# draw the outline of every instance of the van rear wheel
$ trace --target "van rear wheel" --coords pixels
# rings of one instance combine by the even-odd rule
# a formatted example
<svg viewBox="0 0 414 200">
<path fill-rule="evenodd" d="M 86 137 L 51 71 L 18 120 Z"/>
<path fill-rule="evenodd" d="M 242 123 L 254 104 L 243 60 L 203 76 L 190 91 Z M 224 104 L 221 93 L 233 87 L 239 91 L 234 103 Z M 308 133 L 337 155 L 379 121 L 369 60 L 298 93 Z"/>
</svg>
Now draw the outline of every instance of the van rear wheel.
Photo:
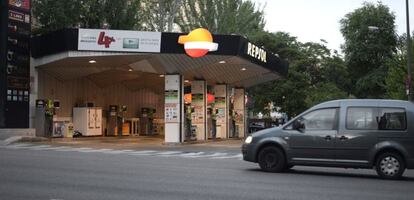
<svg viewBox="0 0 414 200">
<path fill-rule="evenodd" d="M 263 171 L 270 172 L 280 172 L 284 170 L 285 168 L 286 163 L 284 154 L 282 152 L 279 148 L 270 146 L 264 148 L 259 152 L 258 161 L 260 167 Z"/>
<path fill-rule="evenodd" d="M 405 170 L 405 165 L 404 161 L 400 155 L 396 153 L 392 152 L 388 152 L 381 154 L 378 158 L 376 162 L 376 169 L 377 173 L 381 178 L 394 180 L 396 179 L 400 179 Z"/>
</svg>

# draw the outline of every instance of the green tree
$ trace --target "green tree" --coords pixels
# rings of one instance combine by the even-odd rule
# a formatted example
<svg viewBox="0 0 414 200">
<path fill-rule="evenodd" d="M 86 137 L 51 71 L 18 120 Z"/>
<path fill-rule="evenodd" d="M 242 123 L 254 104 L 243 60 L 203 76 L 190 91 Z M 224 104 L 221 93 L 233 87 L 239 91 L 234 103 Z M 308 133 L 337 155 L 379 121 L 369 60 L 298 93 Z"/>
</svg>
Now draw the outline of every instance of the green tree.
<svg viewBox="0 0 414 200">
<path fill-rule="evenodd" d="M 351 86 L 349 75 L 344 61 L 336 52 L 335 54 L 330 57 L 329 57 L 324 60 L 322 65 L 325 66 L 321 71 L 324 82 L 327 82 L 334 83 L 338 89 L 347 92 L 348 95 L 350 95 L 349 93 Z"/>
<path fill-rule="evenodd" d="M 386 64 L 387 60 L 391 58 L 396 50 L 396 46 L 397 42 L 395 30 L 395 16 L 390 11 L 388 7 L 380 3 L 375 4 L 371 3 L 364 3 L 362 7 L 348 14 L 340 21 L 341 27 L 341 31 L 345 40 L 343 47 L 343 51 L 345 54 L 345 59 L 351 81 L 351 92 L 359 98 L 380 98 L 384 96 L 385 90 L 385 79 L 388 69 Z M 378 27 L 376 30 L 368 27 Z"/>
<path fill-rule="evenodd" d="M 35 32 L 47 32 L 67 28 L 79 27 L 84 28 L 103 28 L 105 24 L 110 28 L 115 29 L 141 29 L 140 10 L 141 5 L 140 0 L 58 0 L 33 0 L 33 15 L 36 20 L 37 24 Z"/>
<path fill-rule="evenodd" d="M 177 24 L 183 32 L 188 32 L 196 28 L 204 27 L 214 33 L 221 34 L 236 34 L 245 36 L 249 36 L 263 30 L 265 24 L 264 19 L 264 14 L 262 10 L 256 8 L 255 4 L 248 0 L 182 0 L 182 8 L 176 19 Z"/>
<path fill-rule="evenodd" d="M 106 0 L 104 4 L 104 17 L 103 17 L 105 21 L 111 29 L 122 29 L 126 30 L 131 29 L 140 29 L 141 27 L 140 11 L 141 7 L 140 0 Z"/>
<path fill-rule="evenodd" d="M 388 68 L 388 73 L 385 80 L 386 86 L 386 91 L 385 98 L 407 100 L 406 89 L 406 83 L 407 71 L 406 67 L 407 61 L 406 35 L 406 34 L 398 37 L 397 50 L 391 59 L 388 60 L 386 64 Z"/>
<path fill-rule="evenodd" d="M 255 104 L 252 111 L 257 113 L 261 112 L 265 114 L 271 112 L 269 104 L 273 104 L 278 111 L 285 112 L 290 116 L 294 116 L 298 114 L 311 106 L 324 101 L 336 99 L 348 98 L 349 96 L 346 89 L 349 87 L 348 74 L 343 59 L 336 53 L 332 53 L 326 46 L 326 42 L 316 43 L 299 43 L 296 38 L 286 33 L 280 32 L 274 33 L 262 32 L 255 35 L 252 39 L 257 45 L 265 45 L 267 49 L 278 54 L 281 58 L 289 61 L 289 71 L 287 77 L 257 86 L 249 89 L 249 94 L 253 97 Z"/>
<path fill-rule="evenodd" d="M 50 0 L 33 0 L 33 14 L 36 20 L 38 27 L 41 31 L 51 31 L 71 27 L 75 27 L 79 23 L 82 9 L 81 1 L 77 0 L 68 0 L 64 1 Z"/>
<path fill-rule="evenodd" d="M 177 16 L 178 12 L 181 8 L 182 4 L 182 0 L 141 0 L 143 4 L 142 12 L 143 24 L 144 22 L 143 30 L 164 32 L 165 31 L 172 32 L 174 27 L 174 22 Z"/>
<path fill-rule="evenodd" d="M 332 82 L 325 82 L 327 83 L 322 83 L 315 86 L 317 87 L 310 88 L 307 96 L 305 101 L 307 106 L 310 107 L 322 102 L 330 100 L 343 99 L 348 98 L 348 94 L 344 91 L 340 89 Z"/>
</svg>

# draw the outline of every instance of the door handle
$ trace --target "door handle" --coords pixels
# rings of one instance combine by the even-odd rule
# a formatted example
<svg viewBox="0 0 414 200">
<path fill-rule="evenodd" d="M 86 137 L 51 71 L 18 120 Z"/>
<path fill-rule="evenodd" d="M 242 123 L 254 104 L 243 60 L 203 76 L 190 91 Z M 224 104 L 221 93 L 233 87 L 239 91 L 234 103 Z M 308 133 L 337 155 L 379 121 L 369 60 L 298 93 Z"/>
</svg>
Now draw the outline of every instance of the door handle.
<svg viewBox="0 0 414 200">
<path fill-rule="evenodd" d="M 325 140 L 329 141 L 332 140 L 332 137 L 329 135 L 325 137 Z"/>
<path fill-rule="evenodd" d="M 347 138 L 349 137 L 344 136 L 342 136 L 338 139 L 342 141 L 349 139 Z"/>
</svg>

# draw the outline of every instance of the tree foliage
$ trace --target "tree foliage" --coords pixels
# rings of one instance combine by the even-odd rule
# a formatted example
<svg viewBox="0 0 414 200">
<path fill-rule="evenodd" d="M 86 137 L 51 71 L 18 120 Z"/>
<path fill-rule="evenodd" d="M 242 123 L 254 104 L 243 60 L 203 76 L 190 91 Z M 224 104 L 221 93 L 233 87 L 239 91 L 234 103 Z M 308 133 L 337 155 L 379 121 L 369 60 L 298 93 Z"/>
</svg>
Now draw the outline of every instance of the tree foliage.
<svg viewBox="0 0 414 200">
<path fill-rule="evenodd" d="M 286 78 L 259 85 L 250 89 L 249 94 L 253 97 L 255 104 L 253 111 L 266 114 L 275 110 L 270 110 L 269 104 L 273 104 L 278 111 L 285 112 L 290 116 L 294 116 L 305 110 L 311 106 L 324 101 L 336 99 L 348 98 L 349 96 L 345 89 L 349 87 L 348 80 L 348 74 L 344 63 L 340 56 L 336 53 L 332 54 L 323 41 L 320 43 L 304 43 L 298 42 L 296 38 L 282 32 L 273 33 L 263 32 L 251 38 L 259 45 L 266 45 L 267 49 L 278 54 L 281 58 L 289 61 L 289 72 Z"/>
<path fill-rule="evenodd" d="M 67 28 L 77 27 L 88 28 L 103 28 L 106 24 L 108 28 L 115 29 L 137 29 L 141 28 L 140 11 L 140 0 L 67 0 L 63 1 L 59 0 L 33 0 L 33 13 L 36 20 L 40 27 L 34 31 L 43 32 L 47 32 Z"/>
<path fill-rule="evenodd" d="M 344 37 L 345 41 L 343 48 L 346 63 L 350 77 L 351 83 L 351 92 L 360 98 L 381 98 L 385 92 L 385 79 L 388 69 L 386 64 L 387 60 L 392 58 L 396 50 L 397 39 L 395 29 L 395 16 L 390 11 L 388 7 L 380 3 L 375 4 L 371 3 L 364 3 L 363 6 L 348 14 L 340 21 L 341 27 L 341 31 Z"/>
<path fill-rule="evenodd" d="M 408 37 L 404 34 L 398 37 L 398 38 L 396 51 L 392 58 L 387 61 L 386 66 L 388 67 L 388 71 L 387 75 L 385 79 L 386 87 L 386 92 L 384 96 L 385 98 L 405 100 L 407 99 L 406 91 L 407 63 L 407 57 L 406 38 Z M 414 38 L 410 38 L 413 40 Z M 413 86 L 410 87 L 413 88 Z"/>
<path fill-rule="evenodd" d="M 164 32 L 165 31 L 172 32 L 174 27 L 174 23 L 178 13 L 181 8 L 182 4 L 182 0 L 141 0 L 143 5 L 142 12 L 143 30 Z"/>
<path fill-rule="evenodd" d="M 202 27 L 207 29 L 214 33 L 221 34 L 235 34 L 247 36 L 252 35 L 263 30 L 265 24 L 264 19 L 264 14 L 262 10 L 256 8 L 255 4 L 250 1 L 238 0 L 183 0 L 182 7 L 176 21 L 182 32 L 188 32 L 196 28 Z"/>
</svg>

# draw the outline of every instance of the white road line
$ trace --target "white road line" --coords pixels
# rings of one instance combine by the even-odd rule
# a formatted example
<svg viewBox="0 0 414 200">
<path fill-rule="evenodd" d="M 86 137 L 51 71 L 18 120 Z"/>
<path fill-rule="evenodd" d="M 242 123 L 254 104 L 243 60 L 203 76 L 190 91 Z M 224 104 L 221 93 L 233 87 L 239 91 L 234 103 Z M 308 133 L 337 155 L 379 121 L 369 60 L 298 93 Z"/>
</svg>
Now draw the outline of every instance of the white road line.
<svg viewBox="0 0 414 200">
<path fill-rule="evenodd" d="M 45 147 L 41 146 L 41 147 L 36 146 L 32 148 L 29 149 L 34 150 L 40 151 L 47 150 L 57 150 L 63 148 L 61 147 L 55 147 L 51 146 L 49 147 Z"/>
<path fill-rule="evenodd" d="M 192 156 L 202 155 L 205 153 L 203 152 L 194 152 L 190 153 L 187 153 L 175 155 L 172 156 L 187 157 L 188 157 L 188 158 Z"/>
<path fill-rule="evenodd" d="M 137 154 L 143 154 L 152 153 L 156 153 L 160 151 L 149 150 L 145 150 L 143 151 L 138 151 L 132 152 L 130 153 Z"/>
<path fill-rule="evenodd" d="M 224 156 L 228 155 L 228 153 L 214 153 L 212 154 L 200 155 L 196 155 L 190 156 L 188 157 L 195 158 L 207 158 L 211 157 Z"/>
<path fill-rule="evenodd" d="M 129 153 L 122 150 L 113 150 L 111 151 L 104 151 L 101 153 L 110 154 L 120 154 Z"/>
<path fill-rule="evenodd" d="M 66 146 L 37 145 L 35 145 L 28 143 L 19 143 L 21 144 L 16 144 L 5 146 L 5 148 L 14 149 L 26 149 L 39 150 L 37 151 L 44 150 L 51 150 L 63 152 L 70 152 L 68 151 L 87 153 L 94 153 L 117 154 L 123 154 L 137 156 L 148 156 L 171 157 L 194 158 L 221 159 L 237 159 L 242 160 L 242 154 L 233 154 L 222 152 L 194 152 L 172 151 L 167 151 L 145 150 L 139 151 L 127 149 L 127 150 L 102 149 L 95 149 L 87 147 L 78 148 Z"/>
<path fill-rule="evenodd" d="M 226 156 L 212 157 L 209 159 L 229 159 L 238 158 L 242 158 L 242 154 L 238 154 L 236 155 L 230 156 Z"/>
<path fill-rule="evenodd" d="M 33 146 L 32 144 L 24 143 L 20 143 L 22 144 L 19 144 L 9 145 L 15 147 L 20 147 Z"/>
<path fill-rule="evenodd" d="M 5 146 L 5 148 L 12 149 L 19 149 L 30 148 L 34 146 L 30 144 L 22 143 L 24 144 L 17 144 Z"/>
<path fill-rule="evenodd" d="M 141 151 L 129 152 L 128 155 L 139 156 L 147 156 L 156 154 L 160 151 L 145 150 L 147 151 Z"/>
<path fill-rule="evenodd" d="M 167 157 L 173 155 L 175 155 L 183 153 L 182 151 L 164 151 L 159 153 L 153 154 L 161 157 Z"/>
<path fill-rule="evenodd" d="M 49 145 L 35 145 L 37 146 L 33 146 L 28 149 L 33 150 L 46 150 L 46 148 L 49 148 L 53 146 Z"/>
<path fill-rule="evenodd" d="M 75 148 L 66 146 L 61 146 L 63 147 L 54 151 L 58 151 L 65 152 L 72 151 L 76 151 L 76 149 Z"/>
<path fill-rule="evenodd" d="M 121 151 L 126 153 L 137 152 L 134 150 L 130 150 L 126 149 L 128 150 L 121 150 Z"/>
<path fill-rule="evenodd" d="M 73 148 L 73 151 L 82 152 L 93 150 L 95 149 L 84 147 L 86 148 Z"/>
<path fill-rule="evenodd" d="M 109 151 L 114 151 L 111 149 L 85 149 L 81 150 L 77 150 L 78 152 L 87 153 L 92 153 L 97 152 L 101 153 Z"/>
</svg>

